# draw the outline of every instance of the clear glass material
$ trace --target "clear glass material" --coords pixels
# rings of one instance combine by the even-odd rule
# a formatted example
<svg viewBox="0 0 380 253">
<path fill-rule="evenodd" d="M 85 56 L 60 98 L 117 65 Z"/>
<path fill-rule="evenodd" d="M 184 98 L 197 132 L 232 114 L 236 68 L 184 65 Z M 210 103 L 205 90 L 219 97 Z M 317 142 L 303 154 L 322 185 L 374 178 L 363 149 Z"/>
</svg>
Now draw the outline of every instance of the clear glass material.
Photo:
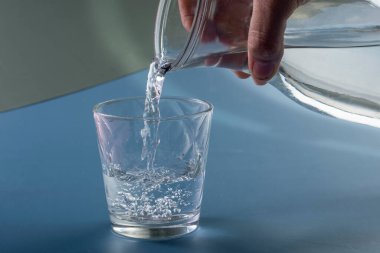
<svg viewBox="0 0 380 253">
<path fill-rule="evenodd" d="M 113 100 L 96 105 L 94 109 L 94 115 L 98 136 L 98 142 L 108 207 L 113 230 L 122 235 L 135 238 L 150 239 L 167 239 L 180 236 L 194 231 L 198 226 L 202 197 L 213 106 L 207 102 L 195 99 L 173 98 L 161 98 L 159 118 L 151 117 L 143 118 L 145 98 L 128 98 L 126 99 Z M 142 159 L 143 141 L 141 132 L 147 122 L 156 124 L 159 141 L 155 154 L 153 165 L 148 168 L 146 159 Z"/>
<path fill-rule="evenodd" d="M 277 78 L 270 82 L 288 96 L 301 104 L 320 112 L 344 119 L 373 126 L 380 127 L 380 96 L 377 67 L 380 63 L 380 0 L 310 0 L 293 14 L 288 21 L 284 40 L 285 52 Z M 225 0 L 161 0 L 157 16 L 155 34 L 155 46 L 156 58 L 170 65 L 169 69 L 174 70 L 183 68 L 204 66 L 211 67 L 223 67 L 238 70 L 247 70 L 247 37 L 252 11 L 252 0 L 229 1 Z"/>
<path fill-rule="evenodd" d="M 375 47 L 335 48 L 320 48 L 286 49 L 277 78 L 269 82 L 290 98 L 304 106 L 316 111 L 338 118 L 375 127 L 380 127 L 380 96 L 379 73 L 378 69 L 380 65 L 380 46 Z"/>
<path fill-rule="evenodd" d="M 194 66 L 212 66 L 243 70 L 247 69 L 247 38 L 252 12 L 253 0 L 247 0 L 232 1 L 226 0 L 161 0 L 158 9 L 155 32 L 155 47 L 156 57 L 170 63 L 172 69 L 184 68 Z M 310 0 L 298 9 L 288 20 L 284 43 L 286 48 L 339 48 L 373 46 L 380 46 L 380 0 Z"/>
</svg>

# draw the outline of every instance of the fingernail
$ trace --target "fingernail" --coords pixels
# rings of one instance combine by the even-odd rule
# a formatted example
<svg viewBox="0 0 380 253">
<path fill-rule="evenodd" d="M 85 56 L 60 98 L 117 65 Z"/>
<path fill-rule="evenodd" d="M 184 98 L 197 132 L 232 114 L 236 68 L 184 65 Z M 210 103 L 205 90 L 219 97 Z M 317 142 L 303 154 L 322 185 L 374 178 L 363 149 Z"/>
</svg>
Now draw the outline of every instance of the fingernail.
<svg viewBox="0 0 380 253">
<path fill-rule="evenodd" d="M 275 70 L 275 66 L 274 63 L 270 62 L 265 62 L 255 61 L 253 65 L 253 71 L 252 71 L 255 78 L 259 80 L 269 80 L 272 76 L 273 75 Z"/>
</svg>

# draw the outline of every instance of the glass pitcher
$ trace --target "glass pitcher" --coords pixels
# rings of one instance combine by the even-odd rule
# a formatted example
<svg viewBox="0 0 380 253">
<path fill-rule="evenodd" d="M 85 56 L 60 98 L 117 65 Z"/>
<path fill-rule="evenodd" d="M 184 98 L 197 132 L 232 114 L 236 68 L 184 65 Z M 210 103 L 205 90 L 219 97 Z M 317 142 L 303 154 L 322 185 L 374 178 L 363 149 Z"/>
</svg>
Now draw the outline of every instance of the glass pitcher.
<svg viewBox="0 0 380 253">
<path fill-rule="evenodd" d="M 377 71 L 375 65 L 380 66 L 380 0 L 312 0 L 297 9 L 288 21 L 284 39 L 285 52 L 277 77 L 269 82 L 299 103 L 336 117 L 380 127 L 380 80 L 376 86 Z M 237 70 L 248 70 L 247 51 L 247 38 L 253 1 L 249 0 L 230 1 L 222 0 L 160 0 L 155 27 L 155 57 L 165 64 L 167 70 L 175 70 L 183 68 L 202 66 L 215 67 L 224 67 Z M 357 84 L 357 79 L 350 77 L 355 74 L 365 76 L 367 80 L 358 80 L 362 83 Z M 358 57 L 362 63 L 353 68 Z M 183 3 L 187 3 L 186 13 L 183 12 Z"/>
</svg>

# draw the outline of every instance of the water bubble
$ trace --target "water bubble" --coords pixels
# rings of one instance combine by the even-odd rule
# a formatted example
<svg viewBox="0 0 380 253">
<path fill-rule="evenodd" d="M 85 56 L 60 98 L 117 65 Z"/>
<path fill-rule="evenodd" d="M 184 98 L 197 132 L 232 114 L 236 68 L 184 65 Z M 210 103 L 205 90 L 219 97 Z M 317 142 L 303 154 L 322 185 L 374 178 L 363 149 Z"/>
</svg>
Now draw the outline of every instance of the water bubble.
<svg viewBox="0 0 380 253">
<path fill-rule="evenodd" d="M 132 170 L 121 169 L 120 166 L 112 166 L 109 170 L 114 177 L 110 177 L 105 174 L 107 200 L 110 204 L 110 211 L 118 214 L 118 217 L 125 217 L 125 219 L 129 219 L 144 220 L 152 218 L 159 220 L 162 219 L 168 220 L 177 215 L 192 212 L 196 206 L 199 206 L 199 194 L 193 194 L 197 192 L 197 182 L 191 178 L 184 178 L 180 175 L 176 175 L 172 169 L 164 168 L 154 168 L 154 170 L 139 170 L 135 168 Z M 122 171 L 124 174 L 117 173 L 113 170 Z M 192 191 L 187 189 L 195 189 Z"/>
</svg>

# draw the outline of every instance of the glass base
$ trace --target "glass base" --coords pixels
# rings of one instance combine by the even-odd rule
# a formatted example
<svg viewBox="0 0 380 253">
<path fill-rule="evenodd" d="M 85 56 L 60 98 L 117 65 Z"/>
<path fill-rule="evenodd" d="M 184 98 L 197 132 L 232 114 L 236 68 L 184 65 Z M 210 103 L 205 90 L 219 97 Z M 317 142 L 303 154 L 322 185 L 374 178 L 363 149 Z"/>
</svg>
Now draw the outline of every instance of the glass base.
<svg viewBox="0 0 380 253">
<path fill-rule="evenodd" d="M 166 240 L 180 237 L 190 233 L 194 231 L 198 228 L 199 222 L 199 214 L 196 217 L 183 223 L 167 224 L 160 224 L 144 225 L 130 224 L 132 225 L 122 224 L 123 225 L 113 223 L 112 226 L 113 231 L 120 235 L 132 238 L 154 240 Z"/>
<path fill-rule="evenodd" d="M 198 221 L 196 222 L 184 224 L 168 226 L 152 227 L 130 226 L 124 226 L 112 225 L 113 231 L 120 235 L 128 237 L 140 239 L 159 240 L 164 240 L 176 238 L 185 235 L 194 231 L 198 228 Z"/>
</svg>

